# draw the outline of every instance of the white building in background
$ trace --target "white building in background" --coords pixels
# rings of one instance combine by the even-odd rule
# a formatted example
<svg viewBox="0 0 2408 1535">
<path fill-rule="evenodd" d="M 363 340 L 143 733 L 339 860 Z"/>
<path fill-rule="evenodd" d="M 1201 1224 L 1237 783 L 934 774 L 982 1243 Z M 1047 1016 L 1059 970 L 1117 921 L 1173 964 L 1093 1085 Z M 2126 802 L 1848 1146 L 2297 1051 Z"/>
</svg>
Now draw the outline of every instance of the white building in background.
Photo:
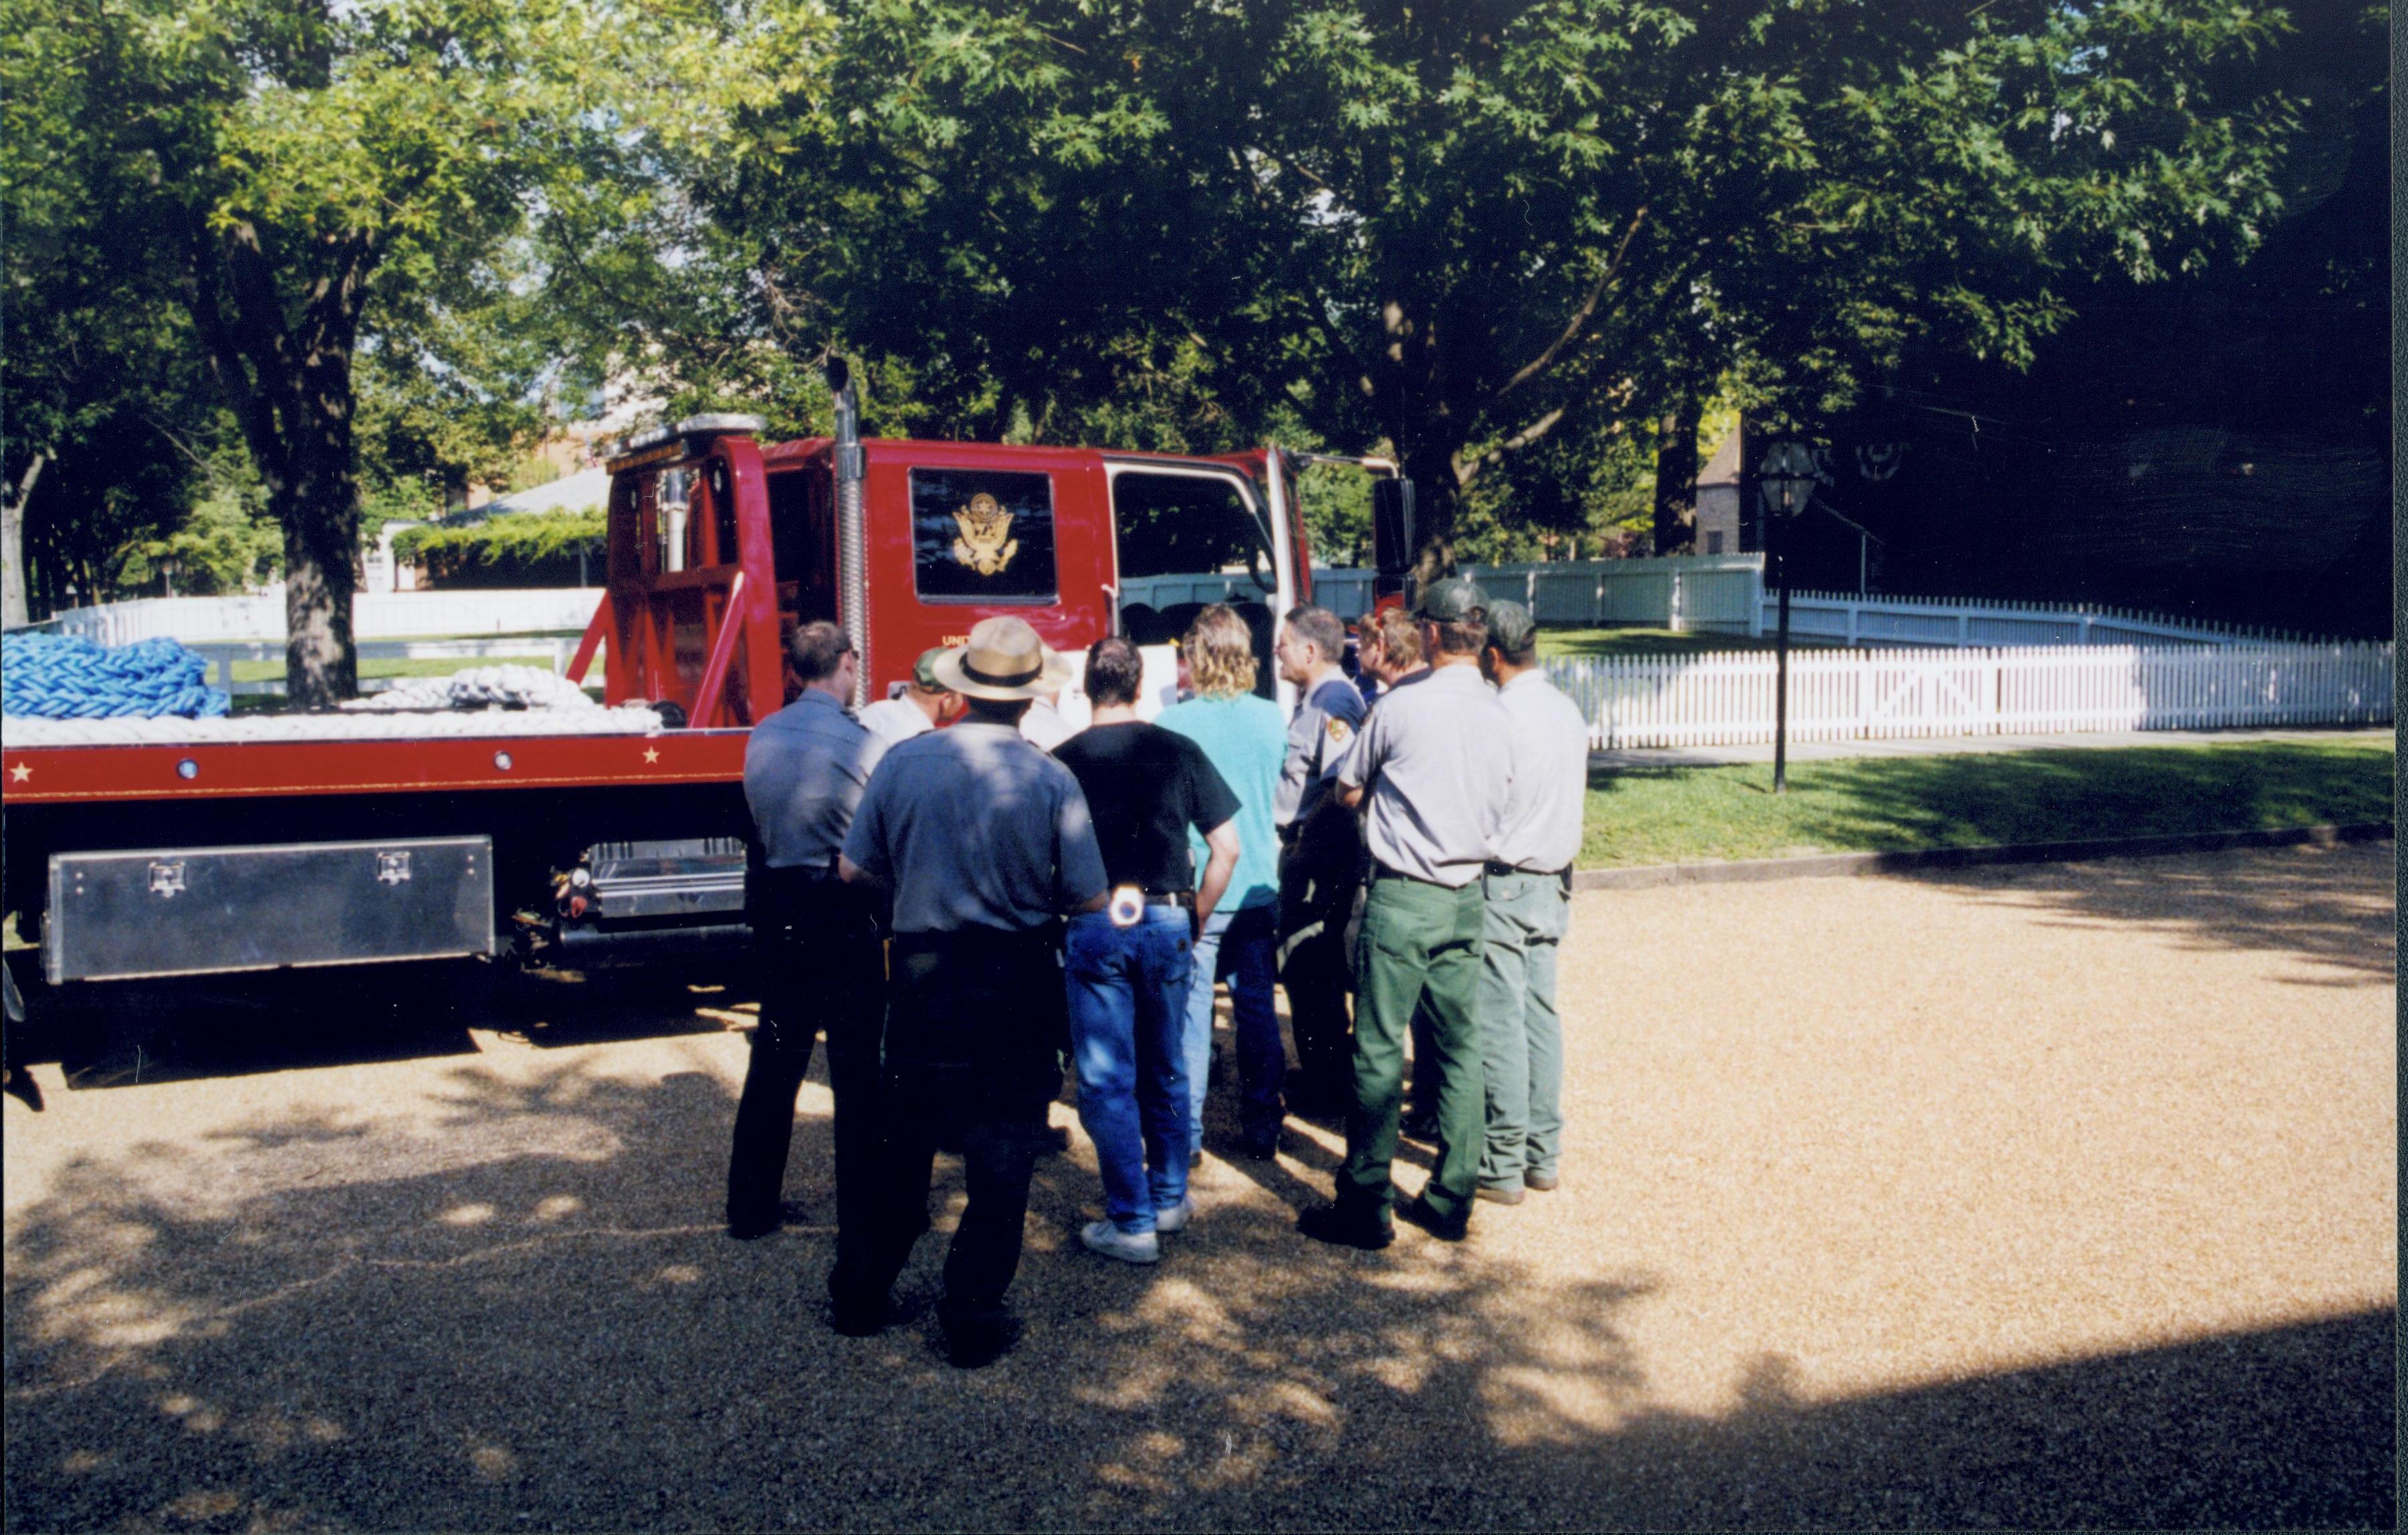
<svg viewBox="0 0 2408 1535">
<path fill-rule="evenodd" d="M 1698 554 L 1727 554 L 1742 552 L 1740 510 L 1742 432 L 1735 429 L 1728 435 L 1698 477 L 1695 504 L 1695 542 L 1692 552 Z"/>
</svg>

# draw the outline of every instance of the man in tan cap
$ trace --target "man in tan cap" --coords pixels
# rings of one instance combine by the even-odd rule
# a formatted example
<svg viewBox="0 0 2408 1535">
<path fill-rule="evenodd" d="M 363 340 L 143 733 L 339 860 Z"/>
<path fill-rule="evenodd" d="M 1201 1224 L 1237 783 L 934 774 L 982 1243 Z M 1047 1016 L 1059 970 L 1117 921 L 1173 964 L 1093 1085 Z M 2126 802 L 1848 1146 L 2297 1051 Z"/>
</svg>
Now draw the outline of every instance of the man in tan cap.
<svg viewBox="0 0 2408 1535">
<path fill-rule="evenodd" d="M 962 696 L 942 684 L 934 672 L 936 659 L 945 653 L 945 646 L 930 648 L 918 658 L 911 679 L 899 695 L 867 705 L 857 714 L 861 724 L 891 746 L 951 723 L 961 713 L 964 703 Z"/>
<path fill-rule="evenodd" d="M 1017 725 L 1031 698 L 1062 688 L 1071 670 L 1021 618 L 1002 615 L 976 624 L 966 645 L 942 653 L 931 667 L 939 681 L 967 699 L 961 722 L 893 747 L 871 778 L 843 846 L 842 878 L 881 887 L 891 898 L 890 988 L 885 1038 L 890 1158 L 881 1261 L 836 1302 L 838 1330 L 860 1335 L 883 1326 L 890 1289 L 925 1221 L 934 1154 L 941 1132 L 959 1134 L 968 1198 L 949 1251 L 939 1313 L 953 1364 L 983 1366 L 1010 1347 L 1013 1327 L 1003 1298 L 1018 1265 L 1030 1179 L 1062 1074 L 1058 1051 L 1067 1039 L 1066 997 L 1057 955 L 1061 918 L 1105 909 L 1109 890 L 1086 801 L 1071 771 L 1022 739 Z"/>
</svg>

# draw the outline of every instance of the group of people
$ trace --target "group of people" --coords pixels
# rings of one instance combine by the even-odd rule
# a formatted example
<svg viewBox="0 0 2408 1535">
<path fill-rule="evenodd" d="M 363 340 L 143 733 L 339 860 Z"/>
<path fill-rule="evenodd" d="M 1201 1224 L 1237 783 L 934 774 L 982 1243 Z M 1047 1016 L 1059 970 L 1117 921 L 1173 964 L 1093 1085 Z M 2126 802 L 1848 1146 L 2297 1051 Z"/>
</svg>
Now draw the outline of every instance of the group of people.
<svg viewBox="0 0 2408 1535">
<path fill-rule="evenodd" d="M 983 620 L 960 646 L 928 652 L 897 696 L 853 712 L 858 658 L 836 624 L 803 624 L 785 646 L 796 700 L 755 727 L 744 781 L 758 836 L 751 915 L 767 960 L 764 1007 L 737 1116 L 726 1198 L 730 1234 L 746 1239 L 776 1229 L 796 1092 L 823 1033 L 835 1109 L 838 1246 L 829 1284 L 833 1326 L 856 1336 L 887 1325 L 893 1284 L 924 1231 L 936 1151 L 963 1156 L 967 1201 L 948 1253 L 938 1314 L 953 1361 L 975 1368 L 1008 1349 L 1014 1330 L 1004 1297 L 1018 1265 L 1029 1188 L 1068 1055 L 1101 1176 L 1104 1216 L 1081 1227 L 1084 1247 L 1110 1259 L 1149 1265 L 1197 1215 L 1187 1176 L 1200 1159 L 1217 981 L 1230 989 L 1239 1156 L 1276 1157 L 1287 1112 L 1343 1117 L 1348 1150 L 1332 1201 L 1299 1218 L 1308 1238 L 1372 1250 L 1389 1244 L 1395 1216 L 1459 1241 L 1477 1198 L 1511 1203 L 1559 1185 L 1562 1049 L 1554 986 L 1584 791 L 1587 732 L 1579 711 L 1538 670 L 1528 611 L 1451 579 L 1360 624 L 1361 683 L 1344 671 L 1345 624 L 1311 605 L 1283 616 L 1275 657 L 1299 698 L 1292 719 L 1258 692 L 1253 634 L 1229 607 L 1204 608 L 1182 638 L 1182 699 L 1140 720 L 1143 660 L 1127 638 L 1099 639 L 1084 658 L 1092 723 L 1040 750 L 1028 712 L 1069 682 L 1071 667 L 1015 616 Z M 1420 1196 L 1398 1207 L 1389 1173 L 1401 1126 L 1407 1039 L 1414 1054 L 1413 1108 L 1438 1156 Z M 1291 1080 L 1273 985 L 1285 985 L 1298 1063 Z"/>
</svg>

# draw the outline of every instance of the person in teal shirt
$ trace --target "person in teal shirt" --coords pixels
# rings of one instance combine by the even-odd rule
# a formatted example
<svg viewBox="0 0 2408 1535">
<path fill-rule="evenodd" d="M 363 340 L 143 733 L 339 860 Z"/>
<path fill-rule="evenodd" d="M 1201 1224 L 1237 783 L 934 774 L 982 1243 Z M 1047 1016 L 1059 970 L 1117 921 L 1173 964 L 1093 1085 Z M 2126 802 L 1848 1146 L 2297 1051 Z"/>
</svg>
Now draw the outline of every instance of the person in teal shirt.
<svg viewBox="0 0 2408 1535">
<path fill-rule="evenodd" d="M 1202 1116 L 1208 1083 L 1216 974 L 1228 980 L 1232 999 L 1240 1098 L 1240 1151 L 1256 1161 L 1274 1158 L 1284 1111 L 1285 1054 L 1273 999 L 1278 903 L 1277 848 L 1272 809 L 1285 749 L 1286 723 L 1275 702 L 1254 694 L 1258 669 L 1247 624 L 1228 607 L 1216 603 L 1199 611 L 1182 641 L 1196 696 L 1164 710 L 1155 723 L 1197 743 L 1240 804 L 1236 822 L 1241 850 L 1226 894 L 1196 940 L 1185 1042 L 1195 1141 L 1190 1163 L 1200 1157 Z"/>
</svg>

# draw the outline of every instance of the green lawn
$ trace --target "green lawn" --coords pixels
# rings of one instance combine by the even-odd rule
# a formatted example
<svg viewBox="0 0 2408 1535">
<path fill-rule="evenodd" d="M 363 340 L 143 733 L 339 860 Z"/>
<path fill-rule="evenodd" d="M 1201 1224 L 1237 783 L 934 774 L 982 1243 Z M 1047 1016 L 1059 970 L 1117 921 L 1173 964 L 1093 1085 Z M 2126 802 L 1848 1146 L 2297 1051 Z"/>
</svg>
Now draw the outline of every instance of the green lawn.
<svg viewBox="0 0 2408 1535">
<path fill-rule="evenodd" d="M 552 656 L 549 653 L 480 657 L 362 658 L 358 664 L 361 679 L 408 677 L 448 677 L 458 671 L 487 666 L 512 664 L 538 667 L 548 671 L 552 667 Z M 235 681 L 242 682 L 282 680 L 286 667 L 281 659 L 252 661 L 236 661 L 232 664 Z"/>
<path fill-rule="evenodd" d="M 1771 641 L 1753 639 L 1745 636 L 1676 632 L 1662 628 L 1614 627 L 1576 629 L 1544 627 L 1538 636 L 1540 655 L 1644 659 L 1690 656 L 1717 652 L 1771 650 Z"/>
<path fill-rule="evenodd" d="M 1791 766 L 1787 796 L 1772 796 L 1770 765 L 1599 770 L 1591 776 L 1582 867 L 1620 867 L 2166 834 L 2219 832 L 2387 820 L 2392 814 L 2394 752 L 2388 743 L 2283 741 L 2191 747 L 2071 750 L 1830 760 Z"/>
</svg>

